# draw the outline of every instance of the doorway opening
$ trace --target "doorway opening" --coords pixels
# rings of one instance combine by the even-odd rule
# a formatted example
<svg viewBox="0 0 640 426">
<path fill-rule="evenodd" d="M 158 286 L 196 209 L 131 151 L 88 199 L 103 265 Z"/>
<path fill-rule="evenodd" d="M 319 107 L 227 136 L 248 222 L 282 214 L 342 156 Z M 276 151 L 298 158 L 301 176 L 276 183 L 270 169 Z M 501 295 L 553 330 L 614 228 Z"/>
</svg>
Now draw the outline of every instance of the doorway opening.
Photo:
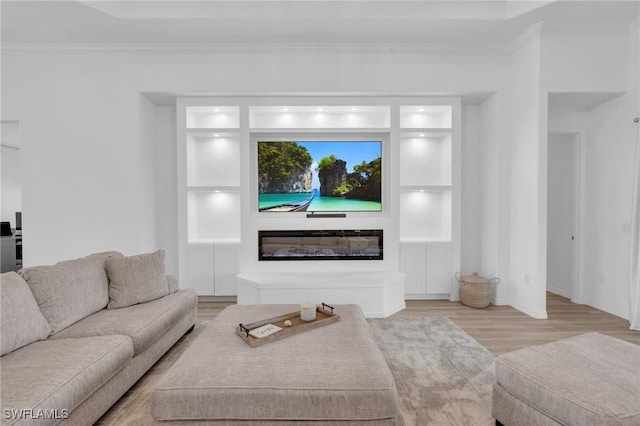
<svg viewBox="0 0 640 426">
<path fill-rule="evenodd" d="M 580 303 L 579 277 L 581 252 L 580 248 L 581 186 L 581 135 L 577 133 L 549 133 L 548 137 L 547 224 L 547 291 L 554 294 L 569 298 L 575 303 Z"/>
</svg>

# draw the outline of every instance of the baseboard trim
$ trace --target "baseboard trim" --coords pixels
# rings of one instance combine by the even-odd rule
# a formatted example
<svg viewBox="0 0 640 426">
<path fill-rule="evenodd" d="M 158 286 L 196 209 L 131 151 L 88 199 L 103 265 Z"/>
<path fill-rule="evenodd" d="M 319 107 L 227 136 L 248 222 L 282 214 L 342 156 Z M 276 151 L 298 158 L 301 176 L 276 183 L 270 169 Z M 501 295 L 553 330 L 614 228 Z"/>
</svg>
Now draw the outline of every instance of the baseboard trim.
<svg viewBox="0 0 640 426">
<path fill-rule="evenodd" d="M 216 302 L 233 303 L 237 303 L 237 297 L 235 296 L 217 296 L 199 295 L 198 298 L 198 302 Z"/>
<path fill-rule="evenodd" d="M 539 310 L 533 309 L 525 305 L 523 305 L 516 303 L 512 303 L 511 306 L 516 309 L 536 319 L 548 319 L 546 310 L 541 311 Z"/>
<path fill-rule="evenodd" d="M 548 288 L 547 286 L 547 291 L 557 295 L 571 299 L 571 295 L 570 291 L 566 291 L 566 290 L 551 286 L 549 286 Z"/>
</svg>

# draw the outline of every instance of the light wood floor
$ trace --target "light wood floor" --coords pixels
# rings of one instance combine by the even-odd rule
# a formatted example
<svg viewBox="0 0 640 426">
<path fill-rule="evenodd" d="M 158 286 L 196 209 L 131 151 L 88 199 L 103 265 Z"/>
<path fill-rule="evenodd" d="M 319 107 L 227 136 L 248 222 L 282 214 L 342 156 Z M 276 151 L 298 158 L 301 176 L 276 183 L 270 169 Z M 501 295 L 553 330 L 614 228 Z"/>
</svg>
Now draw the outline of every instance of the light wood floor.
<svg viewBox="0 0 640 426">
<path fill-rule="evenodd" d="M 640 345 L 640 332 L 628 330 L 628 321 L 588 306 L 573 304 L 570 300 L 548 293 L 547 298 L 547 320 L 534 319 L 508 306 L 493 306 L 483 309 L 475 309 L 464 306 L 457 302 L 438 300 L 407 301 L 407 308 L 393 316 L 400 317 L 445 316 L 449 318 L 482 345 L 495 355 L 584 333 L 595 331 L 612 336 Z M 198 320 L 195 330 L 184 337 L 160 360 L 99 420 L 98 424 L 111 426 L 130 425 L 142 426 L 154 424 L 150 412 L 151 392 L 155 383 L 175 361 L 204 328 L 203 322 L 215 318 L 219 312 L 233 302 L 199 302 L 198 307 Z"/>
</svg>

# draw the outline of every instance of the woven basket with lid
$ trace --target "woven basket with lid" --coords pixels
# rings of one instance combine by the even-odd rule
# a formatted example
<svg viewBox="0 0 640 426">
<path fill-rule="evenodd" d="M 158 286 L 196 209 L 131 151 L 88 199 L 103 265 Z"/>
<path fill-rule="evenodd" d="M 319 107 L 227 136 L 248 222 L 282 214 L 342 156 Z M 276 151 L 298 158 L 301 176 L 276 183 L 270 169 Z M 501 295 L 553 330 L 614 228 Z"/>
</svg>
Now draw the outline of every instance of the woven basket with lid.
<svg viewBox="0 0 640 426">
<path fill-rule="evenodd" d="M 460 274 L 456 274 L 456 278 L 460 284 L 460 299 L 461 303 L 467 306 L 475 308 L 485 308 L 490 305 L 491 297 L 491 289 L 490 287 L 491 281 L 499 282 L 499 278 L 495 278 L 489 279 L 479 276 L 477 272 L 472 272 L 474 273 L 460 277 Z"/>
</svg>

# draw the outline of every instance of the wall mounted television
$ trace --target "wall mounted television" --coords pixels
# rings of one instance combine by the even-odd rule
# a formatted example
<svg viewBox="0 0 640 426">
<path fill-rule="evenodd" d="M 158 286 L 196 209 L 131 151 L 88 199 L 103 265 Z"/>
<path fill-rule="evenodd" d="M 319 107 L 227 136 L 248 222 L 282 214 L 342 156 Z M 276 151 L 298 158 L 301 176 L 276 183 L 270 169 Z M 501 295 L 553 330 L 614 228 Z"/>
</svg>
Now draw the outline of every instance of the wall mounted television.
<svg viewBox="0 0 640 426">
<path fill-rule="evenodd" d="M 260 212 L 378 212 L 382 210 L 382 141 L 257 141 L 258 159 L 258 204 Z"/>
</svg>

